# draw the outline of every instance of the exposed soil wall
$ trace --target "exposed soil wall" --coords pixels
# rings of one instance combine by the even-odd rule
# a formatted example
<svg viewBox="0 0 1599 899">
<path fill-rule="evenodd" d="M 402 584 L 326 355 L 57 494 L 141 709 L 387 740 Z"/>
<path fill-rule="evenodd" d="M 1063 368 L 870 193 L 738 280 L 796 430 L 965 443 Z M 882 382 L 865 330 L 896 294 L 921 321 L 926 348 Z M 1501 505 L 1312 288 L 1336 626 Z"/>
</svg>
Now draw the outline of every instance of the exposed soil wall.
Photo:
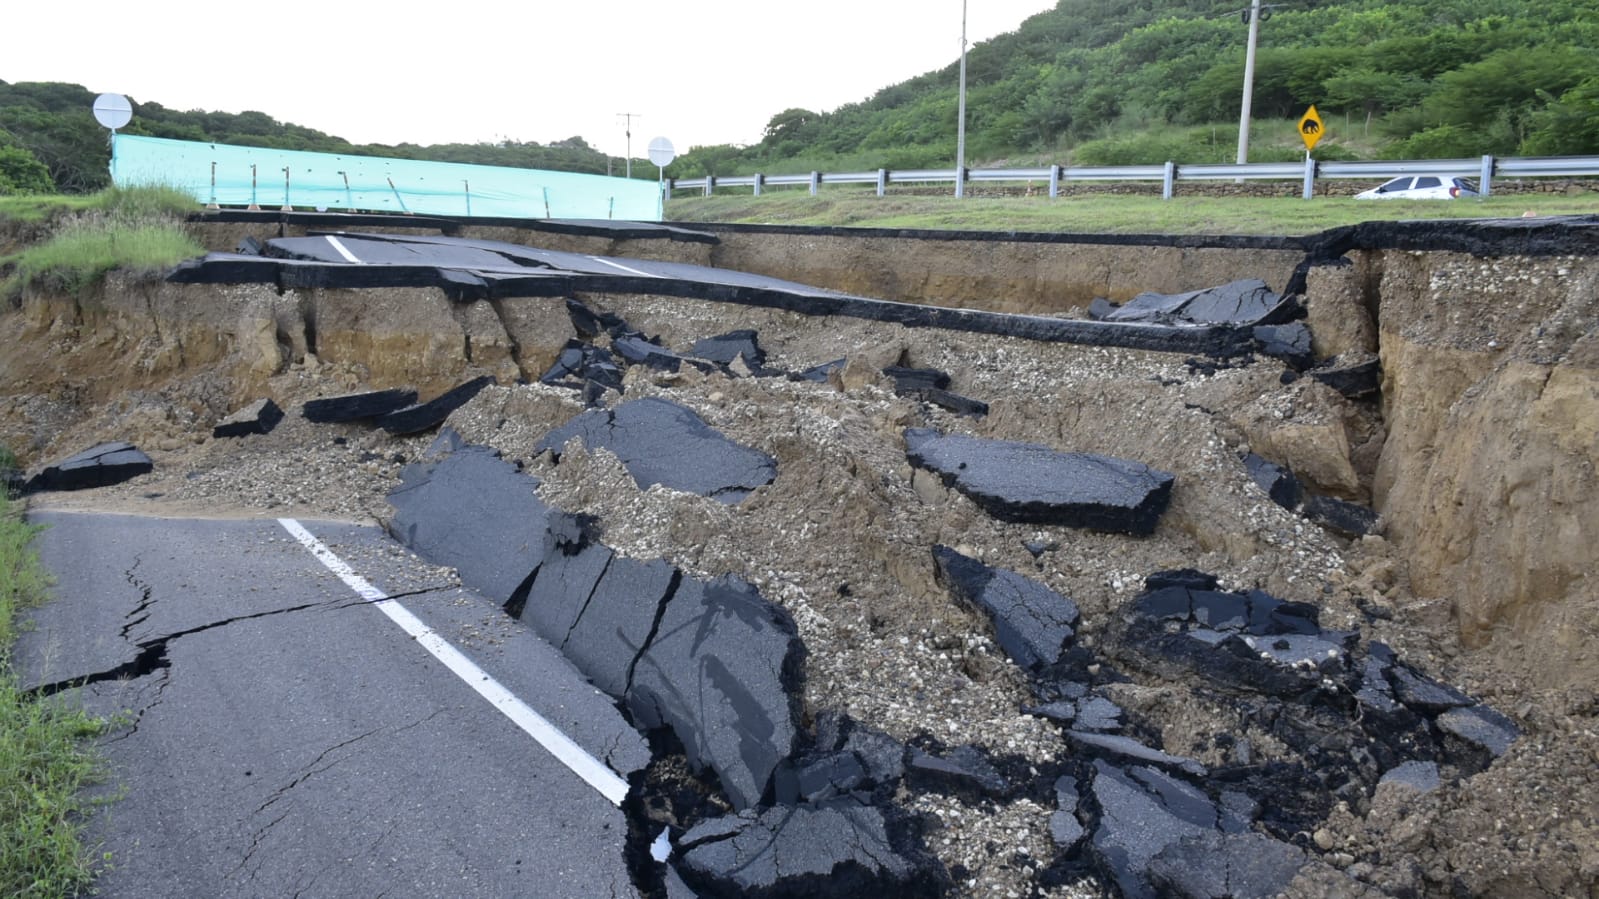
<svg viewBox="0 0 1599 899">
<path fill-rule="evenodd" d="M 1526 663 L 1528 677 L 1568 681 L 1597 673 L 1592 535 L 1599 532 L 1594 433 L 1599 425 L 1599 349 L 1595 335 L 1599 262 L 1592 256 L 1474 256 L 1456 252 L 1358 248 L 1310 269 L 1304 283 L 1318 353 L 1379 352 L 1385 373 L 1380 407 L 1362 411 L 1306 386 L 1287 415 L 1262 405 L 1235 413 L 1233 423 L 1253 447 L 1293 467 L 1326 493 L 1373 502 L 1403 553 L 1401 571 L 1418 597 L 1446 601 L 1468 647 L 1490 646 Z M 370 387 L 411 386 L 433 395 L 469 376 L 490 373 L 504 382 L 539 376 L 572 332 L 557 304 L 530 299 L 458 305 L 432 289 L 278 291 L 261 285 L 217 289 L 117 277 L 83 297 L 31 296 L 0 320 L 6 345 L 0 435 L 30 462 L 66 448 L 61 427 L 80 405 L 108 402 L 129 391 L 172 391 L 183 410 L 150 434 L 157 442 L 178 440 L 192 419 L 216 418 L 264 391 L 277 374 L 328 366 Z M 593 254 L 620 253 L 716 264 L 879 297 L 1037 314 L 1072 314 L 1096 295 L 1122 300 L 1142 290 L 1181 291 L 1254 276 L 1280 289 L 1307 257 L 1299 241 L 1193 238 L 1156 246 L 1151 239 L 1023 236 L 1011 241 L 964 235 L 740 227 L 716 227 L 719 243 L 610 238 L 479 227 L 475 235 Z M 232 249 L 252 225 L 193 225 L 209 246 Z M 174 388 L 176 377 L 203 371 L 207 375 Z"/>
</svg>

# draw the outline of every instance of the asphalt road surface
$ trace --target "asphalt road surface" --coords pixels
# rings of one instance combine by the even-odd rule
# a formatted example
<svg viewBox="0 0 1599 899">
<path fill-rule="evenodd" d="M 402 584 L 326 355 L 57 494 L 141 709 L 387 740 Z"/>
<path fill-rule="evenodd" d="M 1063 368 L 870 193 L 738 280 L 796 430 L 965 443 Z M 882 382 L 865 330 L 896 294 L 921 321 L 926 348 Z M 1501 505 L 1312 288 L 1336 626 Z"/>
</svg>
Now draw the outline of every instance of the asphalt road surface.
<svg viewBox="0 0 1599 899">
<path fill-rule="evenodd" d="M 30 517 L 47 528 L 35 544 L 58 580 L 55 602 L 34 613 L 36 627 L 20 639 L 14 662 L 26 685 L 81 698 L 90 710 L 119 720 L 102 742 L 111 770 L 87 839 L 112 858 L 97 887 L 103 896 L 636 896 L 623 862 L 624 819 L 616 804 L 626 774 L 647 762 L 648 750 L 611 704 L 554 650 L 482 598 L 453 586 L 450 573 L 423 565 L 371 526 L 282 520 L 186 520 L 44 511 Z"/>
</svg>

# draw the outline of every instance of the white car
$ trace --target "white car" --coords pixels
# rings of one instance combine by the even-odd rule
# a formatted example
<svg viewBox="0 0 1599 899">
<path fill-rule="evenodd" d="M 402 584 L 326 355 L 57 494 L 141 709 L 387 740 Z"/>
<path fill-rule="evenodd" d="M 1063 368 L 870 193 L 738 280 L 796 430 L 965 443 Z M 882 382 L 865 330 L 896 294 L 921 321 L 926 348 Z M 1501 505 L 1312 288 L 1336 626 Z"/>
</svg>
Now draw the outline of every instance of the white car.
<svg viewBox="0 0 1599 899">
<path fill-rule="evenodd" d="M 1476 183 L 1464 177 L 1422 175 L 1397 177 L 1377 187 L 1356 194 L 1355 199 L 1448 199 L 1479 196 Z"/>
</svg>

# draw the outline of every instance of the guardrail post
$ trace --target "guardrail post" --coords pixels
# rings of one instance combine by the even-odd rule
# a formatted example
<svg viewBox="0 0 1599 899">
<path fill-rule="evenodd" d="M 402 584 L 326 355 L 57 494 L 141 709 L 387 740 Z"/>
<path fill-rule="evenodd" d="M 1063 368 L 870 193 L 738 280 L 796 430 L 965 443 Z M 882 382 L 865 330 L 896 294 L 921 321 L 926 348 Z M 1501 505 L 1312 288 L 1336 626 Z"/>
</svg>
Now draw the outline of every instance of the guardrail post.
<svg viewBox="0 0 1599 899">
<path fill-rule="evenodd" d="M 711 175 L 707 174 L 704 181 L 703 196 L 707 198 L 713 196 L 715 178 Z"/>
<path fill-rule="evenodd" d="M 815 197 L 818 193 L 821 180 L 821 173 L 817 171 L 813 171 L 810 175 L 809 187 L 810 195 Z"/>
<path fill-rule="evenodd" d="M 880 168 L 877 173 L 876 194 L 879 198 L 885 196 L 888 177 L 888 173 L 886 169 Z"/>
<path fill-rule="evenodd" d="M 1049 197 L 1052 199 L 1058 198 L 1062 167 L 1057 164 L 1050 165 L 1049 180 Z"/>
<path fill-rule="evenodd" d="M 1481 162 L 1479 184 L 1481 196 L 1486 197 L 1491 194 L 1491 180 L 1495 161 L 1493 155 L 1483 155 Z"/>
<path fill-rule="evenodd" d="M 1163 199 L 1168 200 L 1173 199 L 1174 189 L 1174 184 L 1176 173 L 1176 164 L 1172 161 L 1167 161 L 1164 166 L 1163 179 L 1163 191 L 1162 195 Z"/>
<path fill-rule="evenodd" d="M 1314 194 L 1315 160 L 1307 153 L 1303 181 L 1303 187 L 1302 198 L 1306 200 L 1312 199 Z"/>
<path fill-rule="evenodd" d="M 756 173 L 753 177 L 753 192 L 756 197 L 762 195 L 764 180 L 764 175 L 760 173 Z"/>
</svg>

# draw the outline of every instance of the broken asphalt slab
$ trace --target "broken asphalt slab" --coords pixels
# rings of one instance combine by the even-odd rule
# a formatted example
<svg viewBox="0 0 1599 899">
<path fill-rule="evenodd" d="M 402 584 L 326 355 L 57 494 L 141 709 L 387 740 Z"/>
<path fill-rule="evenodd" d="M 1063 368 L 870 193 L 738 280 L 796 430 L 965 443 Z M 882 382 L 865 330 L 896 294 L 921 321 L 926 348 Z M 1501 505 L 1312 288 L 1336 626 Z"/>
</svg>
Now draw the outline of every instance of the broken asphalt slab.
<svg viewBox="0 0 1599 899">
<path fill-rule="evenodd" d="M 264 398 L 234 412 L 216 425 L 213 429 L 213 438 L 239 437 L 251 434 L 267 434 L 285 417 L 282 410 L 271 398 Z"/>
<path fill-rule="evenodd" d="M 820 805 L 780 806 L 702 822 L 689 830 L 677 841 L 679 855 L 674 864 L 683 881 L 706 899 L 745 897 L 753 899 L 806 899 L 821 896 L 935 897 L 943 895 L 950 885 L 941 865 L 920 848 L 913 821 L 895 809 L 843 801 Z"/>
<path fill-rule="evenodd" d="M 802 732 L 798 695 L 802 686 L 804 649 L 791 618 L 744 581 L 729 577 L 708 581 L 687 577 L 665 562 L 621 559 L 589 534 L 585 520 L 546 507 L 536 496 L 537 479 L 519 473 L 487 448 L 466 446 L 427 463 L 408 466 L 390 500 L 396 511 L 387 528 L 397 539 L 430 561 L 455 567 L 464 583 L 484 592 L 566 654 L 581 671 L 624 706 L 641 729 L 670 728 L 696 770 L 713 770 L 736 810 L 751 807 L 772 796 L 774 775 L 797 750 Z"/>
<path fill-rule="evenodd" d="M 376 419 L 394 412 L 413 404 L 417 398 L 417 391 L 404 389 L 390 389 L 308 400 L 302 407 L 302 416 L 313 423 L 340 423 Z"/>
<path fill-rule="evenodd" d="M 988 566 L 941 544 L 932 548 L 939 578 L 958 598 L 981 611 L 992 621 L 999 644 L 1019 667 L 1032 670 L 1055 664 L 1073 637 L 1080 614 L 1075 603 L 1039 582 L 1011 571 Z"/>
<path fill-rule="evenodd" d="M 771 482 L 776 476 L 776 460 L 763 452 L 732 442 L 704 422 L 693 410 L 664 399 L 650 398 L 626 402 L 612 409 L 592 409 L 547 434 L 537 445 L 538 451 L 552 450 L 559 458 L 569 440 L 579 437 L 590 451 L 602 448 L 617 455 L 642 490 L 656 484 L 734 504 L 743 500 L 755 489 Z"/>
<path fill-rule="evenodd" d="M 652 638 L 636 658 L 625 700 L 635 722 L 646 728 L 668 726 L 677 734 L 692 766 L 716 770 L 735 809 L 746 809 L 773 797 L 773 775 L 796 751 L 801 734 L 804 648 L 789 613 L 762 597 L 753 586 L 731 575 L 707 581 L 685 576 L 665 605 Z"/>
<path fill-rule="evenodd" d="M 1092 316 L 1108 322 L 1140 322 L 1193 325 L 1258 325 L 1279 323 L 1286 320 L 1295 308 L 1294 304 L 1272 292 L 1261 279 L 1243 279 L 1223 285 L 1177 294 L 1141 293 L 1119 307 L 1097 302 L 1090 307 Z"/>
<path fill-rule="evenodd" d="M 1052 524 L 1136 535 L 1151 534 L 1169 502 L 1175 476 L 1140 463 L 1093 454 L 1060 452 L 1041 445 L 943 434 L 931 429 L 914 428 L 904 431 L 908 459 L 913 466 L 936 474 L 944 483 L 975 501 L 994 517 L 1013 522 Z"/>
<path fill-rule="evenodd" d="M 390 434 L 401 436 L 419 433 L 438 426 L 444 422 L 448 415 L 468 402 L 486 387 L 497 382 L 493 376 L 482 376 L 466 382 L 429 401 L 393 411 L 378 420 L 378 425 Z"/>
<path fill-rule="evenodd" d="M 46 467 L 31 478 L 24 487 L 26 492 L 51 490 L 66 491 L 102 487 L 120 483 L 153 470 L 153 461 L 135 446 L 126 442 L 114 441 L 97 445 Z"/>
</svg>

